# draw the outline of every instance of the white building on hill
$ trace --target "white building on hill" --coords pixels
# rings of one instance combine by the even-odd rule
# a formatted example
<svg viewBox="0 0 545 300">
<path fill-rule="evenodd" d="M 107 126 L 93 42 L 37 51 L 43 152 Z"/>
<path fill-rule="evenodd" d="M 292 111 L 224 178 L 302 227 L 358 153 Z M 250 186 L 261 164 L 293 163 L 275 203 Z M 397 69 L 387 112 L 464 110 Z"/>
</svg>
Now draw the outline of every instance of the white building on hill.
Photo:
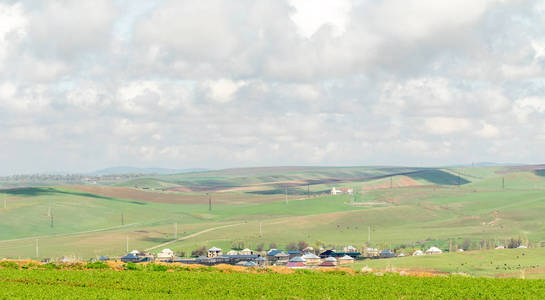
<svg viewBox="0 0 545 300">
<path fill-rule="evenodd" d="M 342 188 L 336 189 L 334 186 L 331 190 L 331 195 L 335 195 L 344 194 L 352 195 L 353 193 L 353 189 L 349 188 Z"/>
</svg>

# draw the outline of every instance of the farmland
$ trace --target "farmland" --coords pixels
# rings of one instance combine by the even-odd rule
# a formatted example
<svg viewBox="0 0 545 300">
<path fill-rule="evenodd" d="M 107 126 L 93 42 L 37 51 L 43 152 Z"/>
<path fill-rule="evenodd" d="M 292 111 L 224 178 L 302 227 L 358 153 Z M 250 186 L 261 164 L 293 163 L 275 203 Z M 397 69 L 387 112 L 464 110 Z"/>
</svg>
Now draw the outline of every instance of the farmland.
<svg viewBox="0 0 545 300">
<path fill-rule="evenodd" d="M 384 248 L 407 247 L 422 248 L 434 245 L 446 249 L 453 245 L 461 246 L 466 240 L 470 251 L 481 248 L 484 242 L 504 245 L 509 238 L 519 238 L 532 247 L 540 247 L 545 239 L 545 224 L 542 217 L 545 212 L 545 179 L 538 165 L 532 168 L 498 167 L 433 168 L 363 167 L 332 168 L 294 167 L 236 169 L 171 175 L 151 175 L 101 186 L 91 185 L 63 185 L 4 189 L 0 193 L 0 257 L 36 259 L 65 256 L 87 259 L 100 255 L 117 256 L 129 249 L 146 249 L 165 242 L 173 242 L 168 247 L 188 254 L 195 248 L 216 246 L 230 250 L 235 240 L 254 250 L 259 244 L 267 248 L 272 242 L 283 248 L 289 243 L 304 240 L 314 247 L 372 246 Z M 399 267 L 411 267 L 422 263 L 414 258 L 400 258 L 388 261 Z M 456 272 L 458 268 L 431 260 L 424 267 Z M 340 188 L 354 188 L 355 195 L 328 195 L 333 186 Z M 378 260 L 371 265 L 378 268 L 387 267 L 388 262 Z M 475 272 L 477 276 L 494 276 L 496 272 Z M 175 241 L 175 236 L 191 238 Z M 463 272 L 474 272 L 463 268 Z"/>
<path fill-rule="evenodd" d="M 251 299 L 256 298 L 279 299 L 293 298 L 304 299 L 312 298 L 343 299 L 353 298 L 360 299 L 414 299 L 429 298 L 456 299 L 463 295 L 464 299 L 493 299 L 538 298 L 545 293 L 545 283 L 540 281 L 513 279 L 500 279 L 470 278 L 458 276 L 436 277 L 404 277 L 393 274 L 386 274 L 382 276 L 361 274 L 351 275 L 343 271 L 325 272 L 306 271 L 287 274 L 272 272 L 259 273 L 235 272 L 213 268 L 189 269 L 183 267 L 165 272 L 165 268 L 157 268 L 138 271 L 36 269 L 17 270 L 6 268 L 0 270 L 0 298 L 67 298 L 90 299 L 102 298 L 115 299 L 142 298 L 186 298 L 195 299 L 240 298 Z"/>
</svg>

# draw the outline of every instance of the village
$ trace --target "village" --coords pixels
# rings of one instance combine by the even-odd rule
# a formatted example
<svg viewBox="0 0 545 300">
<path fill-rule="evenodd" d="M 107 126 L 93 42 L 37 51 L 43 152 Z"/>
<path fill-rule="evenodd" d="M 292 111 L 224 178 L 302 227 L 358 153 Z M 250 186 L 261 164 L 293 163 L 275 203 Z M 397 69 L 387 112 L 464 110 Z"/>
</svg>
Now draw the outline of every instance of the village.
<svg viewBox="0 0 545 300">
<path fill-rule="evenodd" d="M 135 250 L 121 257 L 115 258 L 100 256 L 96 260 L 100 261 L 119 260 L 125 263 L 137 263 L 156 262 L 190 264 L 196 264 L 210 266 L 220 264 L 226 264 L 251 267 L 284 266 L 290 268 L 312 268 L 333 267 L 349 265 L 358 260 L 371 259 L 384 259 L 396 257 L 402 257 L 406 254 L 396 254 L 390 250 L 380 250 L 376 248 L 365 248 L 362 254 L 359 250 L 352 246 L 346 246 L 342 250 L 338 251 L 334 249 L 322 249 L 316 250 L 311 247 L 295 250 L 289 250 L 271 249 L 267 251 L 256 251 L 246 248 L 240 251 L 232 250 L 224 253 L 222 249 L 217 247 L 212 247 L 207 250 L 207 256 L 203 255 L 191 258 L 185 258 L 177 257 L 171 249 L 165 248 L 155 255 L 147 252 Z M 442 250 L 434 246 L 426 250 L 417 250 L 412 253 L 413 256 L 432 255 L 443 254 Z"/>
</svg>

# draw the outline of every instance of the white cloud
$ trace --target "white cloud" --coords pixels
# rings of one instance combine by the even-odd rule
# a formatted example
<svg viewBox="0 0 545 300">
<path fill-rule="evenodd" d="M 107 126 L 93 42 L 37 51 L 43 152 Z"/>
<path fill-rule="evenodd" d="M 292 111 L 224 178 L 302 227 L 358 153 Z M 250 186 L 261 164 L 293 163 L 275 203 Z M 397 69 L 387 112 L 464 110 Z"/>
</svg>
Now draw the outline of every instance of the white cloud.
<svg viewBox="0 0 545 300">
<path fill-rule="evenodd" d="M 424 123 L 425 129 L 428 133 L 436 135 L 445 135 L 467 131 L 471 127 L 471 123 L 468 119 L 462 118 L 440 117 L 433 117 L 431 118 L 425 118 Z"/>
<path fill-rule="evenodd" d="M 4 139 L 1 172 L 35 171 L 57 169 L 68 161 L 67 168 L 77 171 L 111 165 L 146 165 L 192 167 L 228 167 L 249 165 L 308 164 L 415 164 L 420 165 L 462 163 L 468 160 L 538 162 L 542 156 L 545 106 L 543 96 L 545 70 L 543 41 L 544 11 L 538 0 L 508 1 L 433 1 L 429 0 L 339 1 L 268 0 L 138 1 L 14 1 L 0 3 L 0 122 Z M 526 149 L 518 151 L 523 140 Z"/>
<path fill-rule="evenodd" d="M 236 93 L 240 88 L 246 84 L 244 81 L 235 81 L 228 79 L 220 79 L 218 80 L 210 81 L 206 82 L 207 90 L 208 88 L 207 95 L 208 97 L 218 102 L 223 103 L 231 101 L 234 97 Z"/>
<path fill-rule="evenodd" d="M 349 13 L 350 13 L 352 6 L 351 1 L 347 0 L 328 0 L 320 1 L 319 6 L 315 1 L 303 0 L 289 0 L 290 4 L 294 6 L 296 11 L 292 14 L 291 19 L 297 24 L 299 33 L 305 37 L 310 38 L 322 25 L 330 25 L 334 27 L 334 32 L 336 36 L 343 34 L 345 30 L 350 17 Z"/>
</svg>

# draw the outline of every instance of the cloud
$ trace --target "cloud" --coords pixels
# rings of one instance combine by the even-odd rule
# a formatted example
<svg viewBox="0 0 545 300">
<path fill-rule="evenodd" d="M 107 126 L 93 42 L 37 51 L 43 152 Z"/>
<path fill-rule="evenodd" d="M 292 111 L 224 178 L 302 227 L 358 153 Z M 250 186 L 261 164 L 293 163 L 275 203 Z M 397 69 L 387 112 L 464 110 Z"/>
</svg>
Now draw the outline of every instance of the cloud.
<svg viewBox="0 0 545 300">
<path fill-rule="evenodd" d="M 37 1 L 15 0 L 0 4 L 0 119 L 2 129 L 2 172 L 9 173 L 55 170 L 82 171 L 115 165 L 138 165 L 175 167 L 225 167 L 291 164 L 347 165 L 382 164 L 425 165 L 488 161 L 540 162 L 543 147 L 545 70 L 545 11 L 540 0 L 415 1 L 411 0 L 358 1 L 244 0 L 226 2 L 218 0 L 190 1 Z"/>
</svg>

